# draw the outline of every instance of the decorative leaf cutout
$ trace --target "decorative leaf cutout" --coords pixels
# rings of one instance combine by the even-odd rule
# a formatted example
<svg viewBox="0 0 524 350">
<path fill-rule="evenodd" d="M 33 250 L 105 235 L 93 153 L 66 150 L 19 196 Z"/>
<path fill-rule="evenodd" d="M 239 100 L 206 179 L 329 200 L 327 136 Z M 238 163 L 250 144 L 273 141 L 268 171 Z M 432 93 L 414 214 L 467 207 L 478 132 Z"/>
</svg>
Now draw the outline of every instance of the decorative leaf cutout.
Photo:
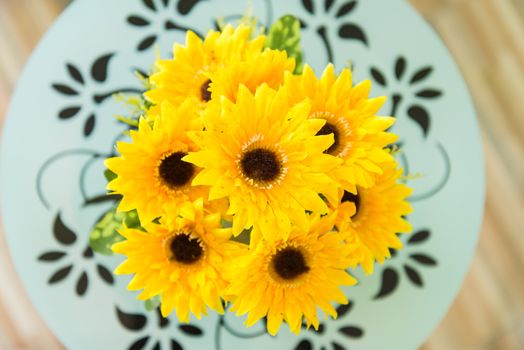
<svg viewBox="0 0 524 350">
<path fill-rule="evenodd" d="M 127 18 L 127 22 L 132 25 L 141 27 L 150 25 L 150 21 L 140 16 L 136 15 L 132 15 Z"/>
<path fill-rule="evenodd" d="M 91 68 L 91 74 L 94 80 L 98 81 L 99 82 L 104 82 L 107 78 L 108 69 L 108 65 L 111 59 L 114 55 L 115 54 L 111 53 L 102 56 L 97 59 L 93 64 Z"/>
<path fill-rule="evenodd" d="M 390 248 L 389 251 L 391 258 L 392 258 L 396 257 L 397 253 L 397 250 L 396 250 L 392 248 Z"/>
<path fill-rule="evenodd" d="M 392 103 L 391 116 L 396 117 L 397 117 L 398 109 L 402 101 L 402 95 L 398 94 L 393 94 L 391 97 Z"/>
<path fill-rule="evenodd" d="M 91 135 L 94 129 L 96 121 L 96 116 L 93 114 L 91 114 L 86 121 L 84 125 L 84 129 L 83 132 L 85 137 L 87 137 Z"/>
<path fill-rule="evenodd" d="M 184 31 L 188 30 L 188 29 L 181 26 L 170 20 L 167 20 L 165 24 L 165 29 L 168 30 L 177 30 Z M 199 36 L 201 35 L 194 31 L 194 33 Z"/>
<path fill-rule="evenodd" d="M 425 89 L 416 93 L 416 96 L 422 98 L 430 99 L 437 98 L 441 96 L 442 96 L 442 92 L 440 90 L 434 89 Z"/>
<path fill-rule="evenodd" d="M 57 241 L 65 245 L 72 245 L 77 240 L 77 235 L 63 223 L 60 212 L 58 213 L 55 219 L 53 227 L 53 232 L 55 237 Z"/>
<path fill-rule="evenodd" d="M 414 84 L 421 81 L 425 79 L 432 73 L 433 69 L 432 67 L 428 66 L 429 67 L 425 67 L 417 71 L 413 76 L 410 81 L 410 84 Z"/>
<path fill-rule="evenodd" d="M 96 196 L 92 198 L 87 199 L 85 203 L 84 204 L 85 206 L 102 203 L 109 202 L 118 202 L 121 200 L 122 196 L 117 194 L 104 194 L 102 195 Z"/>
<path fill-rule="evenodd" d="M 399 57 L 396 62 L 395 67 L 395 74 L 397 79 L 400 80 L 403 78 L 406 68 L 407 64 L 406 59 L 403 57 Z"/>
<path fill-rule="evenodd" d="M 368 43 L 367 38 L 365 34 L 362 29 L 358 26 L 353 24 L 348 23 L 343 25 L 342 25 L 339 30 L 339 36 L 342 38 L 347 39 L 351 39 L 360 41 L 368 47 Z"/>
<path fill-rule="evenodd" d="M 92 249 L 88 246 L 87 246 L 83 253 L 83 257 L 86 258 L 90 259 L 91 258 L 94 256 L 94 253 Z"/>
<path fill-rule="evenodd" d="M 196 4 L 200 2 L 202 0 L 179 0 L 178 4 L 177 5 L 178 12 L 183 15 L 186 15 L 190 13 Z"/>
<path fill-rule="evenodd" d="M 336 15 L 337 18 L 340 18 L 348 14 L 353 11 L 357 3 L 355 0 L 351 1 L 349 1 L 344 4 L 338 11 Z"/>
<path fill-rule="evenodd" d="M 136 75 L 138 75 L 141 80 L 142 80 L 142 78 L 147 81 L 147 80 L 150 76 L 150 73 L 147 72 L 142 69 L 138 68 L 135 68 L 134 71 Z"/>
<path fill-rule="evenodd" d="M 312 350 L 313 348 L 313 347 L 310 341 L 306 339 L 303 339 L 295 348 L 295 350 Z"/>
<path fill-rule="evenodd" d="M 316 329 L 312 327 L 311 326 L 308 330 L 317 334 L 323 334 L 325 332 L 326 328 L 323 323 L 320 323 L 318 327 L 318 329 Z M 303 328 L 307 328 L 306 324 L 303 324 Z"/>
<path fill-rule="evenodd" d="M 417 262 L 423 265 L 430 266 L 435 266 L 437 265 L 437 261 L 431 257 L 427 255 L 418 253 L 419 254 L 411 254 L 410 257 L 411 258 Z"/>
<path fill-rule="evenodd" d="M 387 81 L 383 74 L 377 69 L 375 68 L 371 68 L 370 72 L 373 78 L 376 82 L 382 86 L 386 87 L 387 85 Z"/>
<path fill-rule="evenodd" d="M 65 95 L 70 96 L 76 96 L 79 94 L 76 90 L 72 88 L 67 85 L 63 84 L 53 84 L 52 87 L 58 92 Z"/>
<path fill-rule="evenodd" d="M 332 342 L 333 350 L 345 350 L 346 348 L 340 344 L 336 342 Z"/>
<path fill-rule="evenodd" d="M 302 29 L 306 29 L 308 26 L 306 22 L 301 19 L 299 19 L 300 24 L 300 28 Z"/>
<path fill-rule="evenodd" d="M 423 282 L 422 278 L 418 272 L 414 269 L 407 265 L 404 265 L 404 269 L 410 281 L 417 286 L 422 287 L 423 287 Z"/>
<path fill-rule="evenodd" d="M 89 244 L 94 251 L 101 254 L 109 256 L 113 254 L 111 249 L 112 245 L 123 240 L 123 237 L 116 231 L 121 228 L 124 221 L 129 228 L 140 228 L 140 222 L 136 211 L 124 212 L 117 212 L 115 207 L 114 207 L 100 218 L 90 233 Z"/>
<path fill-rule="evenodd" d="M 156 12 L 156 8 L 154 4 L 154 0 L 143 0 L 144 5 L 148 8 L 151 9 L 151 10 Z"/>
<path fill-rule="evenodd" d="M 67 64 L 66 67 L 70 76 L 76 81 L 81 84 L 84 85 L 85 83 L 84 79 L 81 73 L 77 67 L 72 64 Z"/>
<path fill-rule="evenodd" d="M 66 108 L 59 112 L 59 118 L 62 119 L 68 119 L 73 117 L 78 114 L 79 111 L 80 113 L 81 107 L 77 106 L 73 106 L 75 107 L 70 107 Z"/>
<path fill-rule="evenodd" d="M 158 307 L 157 306 L 156 311 L 158 318 L 159 322 L 159 326 L 160 328 L 164 328 L 168 327 L 170 323 L 168 318 L 163 317 L 163 316 L 161 312 L 160 307 Z"/>
<path fill-rule="evenodd" d="M 134 342 L 129 348 L 129 350 L 142 350 L 146 345 L 150 337 L 148 336 L 141 338 Z"/>
<path fill-rule="evenodd" d="M 218 32 L 221 32 L 221 23 L 216 19 L 214 19 L 213 22 L 213 29 Z"/>
<path fill-rule="evenodd" d="M 44 262 L 49 262 L 56 261 L 62 258 L 67 254 L 63 252 L 53 251 L 52 252 L 48 252 L 43 254 L 38 257 L 38 260 Z"/>
<path fill-rule="evenodd" d="M 358 327 L 352 326 L 347 326 L 339 329 L 339 332 L 345 336 L 349 338 L 360 338 L 362 337 L 364 333 L 362 329 Z"/>
<path fill-rule="evenodd" d="M 183 350 L 183 348 L 175 339 L 171 339 L 171 350 Z"/>
<path fill-rule="evenodd" d="M 408 245 L 425 242 L 430 236 L 430 231 L 426 229 L 422 230 L 421 230 L 412 235 L 408 241 Z"/>
<path fill-rule="evenodd" d="M 430 119 L 429 115 L 427 111 L 424 107 L 417 105 L 413 106 L 411 106 L 408 110 L 408 116 L 420 126 L 423 132 L 424 137 L 426 137 L 427 136 L 430 124 Z"/>
<path fill-rule="evenodd" d="M 306 10 L 311 14 L 314 14 L 314 8 L 312 0 L 302 0 L 303 5 Z"/>
<path fill-rule="evenodd" d="M 321 39 L 324 44 L 327 56 L 328 63 L 329 62 L 333 62 L 333 51 L 328 35 L 326 26 L 323 25 L 317 28 L 317 32 Z"/>
<path fill-rule="evenodd" d="M 144 315 L 138 314 L 134 314 L 126 313 L 122 311 L 116 306 L 117 315 L 120 322 L 126 329 L 133 331 L 138 331 L 143 329 L 146 325 L 147 319 Z"/>
<path fill-rule="evenodd" d="M 353 303 L 349 302 L 349 303 L 345 305 L 341 305 L 336 309 L 338 317 L 336 318 L 338 319 L 344 316 L 348 313 L 349 313 L 353 306 Z"/>
<path fill-rule="evenodd" d="M 385 297 L 389 295 L 397 288 L 399 280 L 398 273 L 394 269 L 390 268 L 385 268 L 382 273 L 381 288 L 377 295 L 373 299 L 377 299 Z"/>
<path fill-rule="evenodd" d="M 270 28 L 266 40 L 266 47 L 279 50 L 285 50 L 289 57 L 295 58 L 296 65 L 295 72 L 299 74 L 302 70 L 303 61 L 301 47 L 301 41 L 300 22 L 296 17 L 287 15 L 274 22 Z"/>
<path fill-rule="evenodd" d="M 155 344 L 155 345 L 152 350 L 161 350 L 161 345 L 159 341 Z"/>
<path fill-rule="evenodd" d="M 54 284 L 59 282 L 66 278 L 70 273 L 73 267 L 72 265 L 69 265 L 59 270 L 52 275 L 48 281 L 49 284 Z"/>
<path fill-rule="evenodd" d="M 76 291 L 77 295 L 82 296 L 84 296 L 87 290 L 88 286 L 88 277 L 86 272 L 84 271 L 79 278 L 76 285 Z"/>
<path fill-rule="evenodd" d="M 151 35 L 142 40 L 137 47 L 138 51 L 144 51 L 151 47 L 156 41 L 157 37 L 156 35 Z"/>
<path fill-rule="evenodd" d="M 107 284 L 112 285 L 114 284 L 114 279 L 112 274 L 107 268 L 102 265 L 98 264 L 97 267 L 97 271 L 102 280 L 106 282 Z"/>
<path fill-rule="evenodd" d="M 325 0 L 324 4 L 325 12 L 328 12 L 331 8 L 335 1 L 336 0 Z"/>
<path fill-rule="evenodd" d="M 203 335 L 203 331 L 199 328 L 197 326 L 189 325 L 179 325 L 179 329 L 186 334 L 192 336 L 201 336 Z"/>
</svg>

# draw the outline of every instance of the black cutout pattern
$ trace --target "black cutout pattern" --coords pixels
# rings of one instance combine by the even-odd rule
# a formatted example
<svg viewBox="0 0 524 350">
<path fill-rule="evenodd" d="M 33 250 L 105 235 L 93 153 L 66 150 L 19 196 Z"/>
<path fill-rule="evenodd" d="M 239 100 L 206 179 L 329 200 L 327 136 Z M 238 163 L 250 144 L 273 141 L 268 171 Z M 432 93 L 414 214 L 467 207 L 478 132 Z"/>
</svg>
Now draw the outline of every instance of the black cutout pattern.
<svg viewBox="0 0 524 350">
<path fill-rule="evenodd" d="M 297 344 L 293 349 L 298 350 L 310 349 L 311 350 L 315 349 L 314 343 L 321 343 L 319 350 L 325 349 L 344 350 L 348 350 L 347 345 L 354 341 L 357 341 L 365 335 L 365 331 L 362 327 L 351 324 L 339 325 L 339 321 L 347 318 L 351 320 L 350 314 L 355 304 L 351 302 L 345 305 L 339 305 L 336 310 L 338 315 L 337 319 L 329 323 L 329 327 L 336 327 L 336 335 L 328 338 L 324 339 L 323 335 L 327 332 L 328 323 L 320 323 L 317 331 L 312 327 L 307 330 L 306 325 L 303 325 L 304 332 L 300 334 L 300 339 L 304 333 L 305 338 L 299 340 Z M 313 336 L 320 337 L 317 341 L 313 342 Z"/>
<path fill-rule="evenodd" d="M 402 107 L 406 103 L 407 116 L 421 128 L 424 138 L 427 138 L 430 130 L 431 122 L 430 112 L 425 104 L 426 101 L 434 100 L 443 96 L 443 92 L 439 89 L 434 87 L 424 85 L 431 76 L 434 71 L 434 67 L 429 65 L 418 68 L 410 75 L 408 75 L 409 64 L 404 56 L 397 57 L 393 66 L 393 76 L 396 84 L 386 78 L 387 74 L 378 67 L 370 67 L 370 74 L 375 82 L 387 90 L 393 103 L 390 113 L 391 116 L 398 117 Z M 406 87 L 406 90 L 413 91 L 412 95 L 393 90 L 393 85 Z"/>
<path fill-rule="evenodd" d="M 413 285 L 418 288 L 424 287 L 424 279 L 422 275 L 424 268 L 433 268 L 437 266 L 438 262 L 434 257 L 423 251 L 419 251 L 419 246 L 423 246 L 431 238 L 431 231 L 428 229 L 423 229 L 416 232 L 409 237 L 404 248 L 400 253 L 405 255 L 406 260 L 402 265 L 402 269 L 387 265 L 382 271 L 381 282 L 380 289 L 373 299 L 381 299 L 392 295 L 400 284 L 402 273 L 406 276 L 408 281 Z M 392 258 L 397 258 L 400 252 L 394 250 L 390 250 Z"/>
<path fill-rule="evenodd" d="M 422 136 L 425 141 L 430 142 L 429 137 L 431 133 L 432 119 L 429 108 L 432 103 L 438 101 L 444 94 L 441 89 L 431 86 L 428 81 L 435 71 L 434 67 L 430 65 L 426 65 L 415 69 L 410 73 L 410 65 L 408 59 L 403 56 L 398 56 L 394 62 L 392 72 L 388 75 L 387 70 L 383 70 L 377 67 L 371 67 L 369 71 L 372 78 L 390 97 L 392 103 L 389 115 L 398 118 L 402 117 L 405 114 L 410 121 L 414 123 L 420 128 Z M 412 202 L 424 200 L 433 196 L 442 190 L 446 185 L 451 174 L 451 162 L 447 151 L 442 144 L 438 143 L 435 146 L 439 153 L 441 159 L 436 159 L 435 162 L 441 161 L 444 168 L 444 174 L 437 184 L 423 193 L 413 195 L 408 199 Z M 406 175 L 409 174 L 409 160 L 405 156 L 401 155 L 401 163 L 404 169 Z M 399 86 L 405 92 L 403 93 L 399 90 Z"/>
<path fill-rule="evenodd" d="M 362 27 L 358 24 L 351 21 L 349 17 L 355 11 L 359 4 L 359 0 L 301 0 L 302 6 L 310 16 L 325 15 L 332 17 L 333 22 L 336 23 L 338 36 L 344 40 L 350 40 L 359 42 L 369 48 L 369 43 L 367 35 Z M 327 57 L 327 62 L 335 63 L 335 60 L 332 43 L 328 33 L 328 27 L 331 25 L 327 23 L 319 25 L 312 29 L 305 18 L 300 18 L 301 25 L 302 29 L 311 29 L 316 32 L 323 44 Z"/>
<path fill-rule="evenodd" d="M 64 121 L 68 121 L 80 115 L 84 114 L 83 132 L 83 136 L 87 138 L 92 135 L 96 128 L 97 111 L 100 105 L 117 93 L 126 92 L 139 94 L 143 91 L 133 88 L 122 88 L 111 91 L 104 90 L 105 84 L 109 77 L 109 65 L 116 53 L 106 53 L 96 58 L 90 66 L 89 70 L 89 74 L 83 73 L 81 69 L 76 65 L 70 62 L 66 64 L 66 71 L 70 80 L 67 82 L 55 82 L 50 85 L 56 92 L 64 97 L 68 102 L 58 113 L 59 120 Z M 91 106 L 82 105 L 82 100 L 91 87 L 96 92 L 89 98 L 93 102 Z"/>
<path fill-rule="evenodd" d="M 61 266 L 51 274 L 48 280 L 48 285 L 54 285 L 62 282 L 70 276 L 75 269 L 74 263 L 69 263 L 64 266 L 61 262 L 70 257 L 75 260 L 75 254 L 66 250 L 73 250 L 77 243 L 78 236 L 63 220 L 60 212 L 56 214 L 53 226 L 53 235 L 58 244 L 60 244 L 64 250 L 53 250 L 47 251 L 38 256 L 37 260 L 42 263 L 49 264 L 60 264 Z M 88 291 L 89 284 L 90 280 L 88 272 L 79 265 L 80 271 L 75 283 L 75 292 L 77 296 L 84 297 Z M 114 279 L 110 271 L 102 264 L 98 262 L 97 267 L 98 274 L 102 281 L 108 285 L 114 285 Z M 85 264 L 89 264 L 94 258 L 93 250 L 87 246 L 82 252 L 81 259 Z"/>
<path fill-rule="evenodd" d="M 127 312 L 116 306 L 116 312 L 119 323 L 129 331 L 137 334 L 137 338 L 129 345 L 128 350 L 140 350 L 150 348 L 160 350 L 182 350 L 184 349 L 180 341 L 174 338 L 174 336 L 196 337 L 199 338 L 204 336 L 204 330 L 193 324 L 182 324 L 178 325 L 178 331 L 170 331 L 171 322 L 168 318 L 164 318 L 158 308 L 155 311 L 144 314 L 135 312 Z M 156 325 L 157 329 L 162 330 L 166 330 L 165 335 L 166 339 L 162 338 L 165 336 L 156 336 L 147 333 L 146 329 L 150 329 L 147 325 L 154 321 L 150 318 L 155 318 L 155 315 L 157 320 Z M 161 345 L 169 343 L 169 348 L 166 348 Z"/>
<path fill-rule="evenodd" d="M 171 31 L 173 30 L 183 32 L 190 30 L 194 32 L 201 37 L 203 36 L 195 29 L 178 23 L 178 17 L 188 15 L 198 4 L 205 0 L 178 0 L 173 8 L 175 1 L 165 0 L 160 1 L 150 0 L 142 0 L 145 9 L 144 13 L 136 14 L 132 14 L 127 17 L 127 23 L 132 26 L 147 33 L 140 40 L 137 45 L 137 51 L 142 52 L 150 49 L 155 45 L 162 34 L 153 29 L 155 23 L 165 18 L 165 13 L 173 13 L 173 18 L 166 19 L 163 25 L 164 31 Z"/>
</svg>

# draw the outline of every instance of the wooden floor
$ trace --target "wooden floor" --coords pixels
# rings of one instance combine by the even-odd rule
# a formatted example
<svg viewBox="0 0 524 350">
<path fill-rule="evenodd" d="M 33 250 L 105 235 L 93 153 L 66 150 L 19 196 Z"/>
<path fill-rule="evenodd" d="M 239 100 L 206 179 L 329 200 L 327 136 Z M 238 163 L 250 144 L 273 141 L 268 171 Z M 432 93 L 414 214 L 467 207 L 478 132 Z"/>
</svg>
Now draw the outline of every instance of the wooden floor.
<svg viewBox="0 0 524 350">
<path fill-rule="evenodd" d="M 446 317 L 423 346 L 423 350 L 450 349 L 524 349 L 524 0 L 410 0 L 430 22 L 431 22 L 453 53 L 462 69 L 476 102 L 483 134 L 487 176 L 487 204 L 480 242 L 472 267 L 458 296 Z M 35 44 L 65 6 L 66 0 L 0 0 L 0 125 L 4 117 L 7 103 L 23 66 Z M 3 235 L 0 231 L 0 349 L 61 349 L 60 345 L 43 324 L 26 297 L 10 262 Z"/>
</svg>

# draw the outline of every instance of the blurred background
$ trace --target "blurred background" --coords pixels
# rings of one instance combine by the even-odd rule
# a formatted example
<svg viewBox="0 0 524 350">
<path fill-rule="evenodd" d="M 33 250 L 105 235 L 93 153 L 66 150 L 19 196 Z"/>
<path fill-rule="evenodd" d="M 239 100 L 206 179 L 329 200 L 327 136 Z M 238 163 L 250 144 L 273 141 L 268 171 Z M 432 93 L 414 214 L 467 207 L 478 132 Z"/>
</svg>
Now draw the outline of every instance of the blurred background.
<svg viewBox="0 0 524 350">
<path fill-rule="evenodd" d="M 444 319 L 431 335 L 422 349 L 524 349 L 524 0 L 409 0 L 432 25 L 449 48 L 462 70 L 474 99 L 483 136 L 487 178 L 487 199 L 479 246 L 468 274 L 459 294 Z M 9 100 L 22 69 L 35 45 L 67 4 L 67 0 L 0 0 L 0 129 L 3 123 Z M 11 263 L 4 236 L 0 228 L 0 349 L 39 349 L 54 350 L 63 348 L 46 327 L 25 294 Z"/>
</svg>

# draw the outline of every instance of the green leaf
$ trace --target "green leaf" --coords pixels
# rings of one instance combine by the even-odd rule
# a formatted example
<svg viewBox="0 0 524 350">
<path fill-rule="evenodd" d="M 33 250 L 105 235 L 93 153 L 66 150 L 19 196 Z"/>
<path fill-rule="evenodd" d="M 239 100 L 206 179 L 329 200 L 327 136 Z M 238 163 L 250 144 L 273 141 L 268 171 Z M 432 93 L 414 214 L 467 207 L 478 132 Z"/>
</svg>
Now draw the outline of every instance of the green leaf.
<svg viewBox="0 0 524 350">
<path fill-rule="evenodd" d="M 137 128 L 139 124 L 139 122 L 136 118 L 121 116 L 123 115 L 116 115 L 115 117 L 117 120 L 118 121 L 122 123 L 132 127 Z"/>
<path fill-rule="evenodd" d="M 301 45 L 300 21 L 295 17 L 291 15 L 285 15 L 278 20 L 270 27 L 266 42 L 266 47 L 274 49 L 287 51 L 289 57 L 295 58 L 296 63 L 295 74 L 301 74 L 303 66 L 303 59 Z"/>
<path fill-rule="evenodd" d="M 96 224 L 90 233 L 89 244 L 93 251 L 105 255 L 112 255 L 113 253 L 111 248 L 114 244 L 123 240 L 123 237 L 116 231 L 123 227 L 123 223 L 125 222 L 126 226 L 130 228 L 139 228 L 140 224 L 137 212 L 136 211 L 124 212 L 117 212 L 115 207 L 102 216 L 102 217 Z"/>
<path fill-rule="evenodd" d="M 133 210 L 128 212 L 120 213 L 119 214 L 123 215 L 125 221 L 125 225 L 129 228 L 141 228 L 141 226 L 137 211 Z"/>
<path fill-rule="evenodd" d="M 111 169 L 107 169 L 104 171 L 104 175 L 107 181 L 110 182 L 116 178 L 117 178 L 117 174 L 110 170 Z"/>
<path fill-rule="evenodd" d="M 149 299 L 144 302 L 145 304 L 145 309 L 148 311 L 152 311 L 160 307 L 161 301 L 161 300 L 160 296 L 156 296 L 154 297 Z"/>
<path fill-rule="evenodd" d="M 251 233 L 252 229 L 246 229 L 248 230 L 243 230 L 238 236 L 234 237 L 231 238 L 232 241 L 248 245 L 250 244 Z"/>
</svg>

